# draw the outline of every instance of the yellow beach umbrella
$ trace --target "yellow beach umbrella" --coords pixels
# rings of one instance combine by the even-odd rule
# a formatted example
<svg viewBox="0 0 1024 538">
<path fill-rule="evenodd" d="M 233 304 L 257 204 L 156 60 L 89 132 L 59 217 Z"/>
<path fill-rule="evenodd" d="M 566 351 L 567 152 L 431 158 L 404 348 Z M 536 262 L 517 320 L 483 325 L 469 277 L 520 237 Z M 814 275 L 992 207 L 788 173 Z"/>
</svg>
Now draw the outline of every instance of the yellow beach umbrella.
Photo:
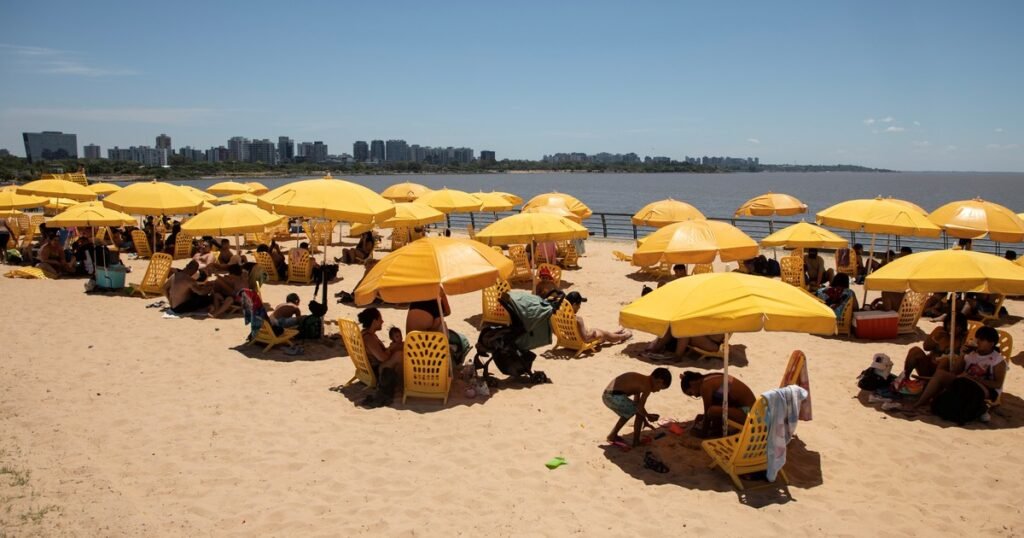
<svg viewBox="0 0 1024 538">
<path fill-rule="evenodd" d="M 620 311 L 619 321 L 622 326 L 650 333 L 660 337 L 669 332 L 677 338 L 724 333 L 724 375 L 728 376 L 730 334 L 735 332 L 782 331 L 830 335 L 836 333 L 836 318 L 833 309 L 795 287 L 774 279 L 732 272 L 694 275 L 673 281 L 638 299 Z M 723 401 L 728 402 L 728 384 L 723 384 Z M 727 427 L 727 409 L 723 409 L 723 432 Z"/>
<path fill-rule="evenodd" d="M 482 202 L 479 211 L 486 212 L 510 211 L 516 204 L 500 194 L 494 193 L 477 192 L 472 194 Z"/>
<path fill-rule="evenodd" d="M 67 198 L 51 197 L 43 207 L 47 209 L 65 209 L 80 203 L 81 201 Z"/>
<path fill-rule="evenodd" d="M 586 219 L 592 215 L 592 212 L 588 206 L 576 198 L 567 194 L 556 192 L 551 192 L 536 196 L 524 205 L 523 209 L 539 206 L 546 206 L 550 205 L 563 206 L 577 215 L 582 219 Z"/>
<path fill-rule="evenodd" d="M 844 248 L 848 247 L 848 241 L 835 233 L 810 223 L 801 222 L 782 229 L 764 238 L 761 242 L 761 246 L 766 247 L 813 248 Z"/>
<path fill-rule="evenodd" d="M 518 205 L 523 203 L 523 199 L 519 196 L 512 193 L 500 191 L 492 191 L 491 194 L 495 194 L 501 196 L 513 204 Z"/>
<path fill-rule="evenodd" d="M 135 225 L 136 221 L 134 217 L 119 211 L 102 206 L 99 202 L 87 202 L 72 206 L 47 221 L 47 226 L 54 227 L 92 227 L 109 226 L 114 227 Z"/>
<path fill-rule="evenodd" d="M 401 202 L 395 204 L 395 215 L 381 223 L 380 226 L 384 228 L 390 228 L 404 226 L 411 227 L 416 226 L 420 226 L 431 223 L 440 222 L 444 220 L 444 214 L 434 208 L 414 202 Z M 354 229 L 352 233 L 357 233 Z"/>
<path fill-rule="evenodd" d="M 585 239 L 589 236 L 588 230 L 580 224 L 568 219 L 542 213 L 519 213 L 495 221 L 476 234 L 476 241 L 491 245 L 501 245 L 530 243 L 536 241 L 549 241 Z"/>
<path fill-rule="evenodd" d="M 723 261 L 746 260 L 757 256 L 759 250 L 756 242 L 741 230 L 725 222 L 706 220 L 689 220 L 665 226 L 647 236 L 633 254 L 632 263 L 637 266 L 648 266 L 663 262 L 678 264 L 689 264 L 712 263 L 717 256 Z"/>
<path fill-rule="evenodd" d="M 178 185 L 179 188 L 184 190 L 194 196 L 202 200 L 207 202 L 214 203 L 219 199 L 214 195 L 196 188 L 190 185 Z"/>
<path fill-rule="evenodd" d="M 16 209 L 4 209 L 0 211 L 0 218 L 8 218 L 17 217 L 26 213 Z"/>
<path fill-rule="evenodd" d="M 207 193 L 217 196 L 246 193 L 252 191 L 248 185 L 234 181 L 225 181 L 217 183 L 206 188 Z"/>
<path fill-rule="evenodd" d="M 928 219 L 923 209 L 910 202 L 889 198 L 878 197 L 873 199 L 860 199 L 841 202 L 817 213 L 817 223 L 847 230 L 861 231 L 874 234 L 888 234 L 927 237 L 937 237 L 941 235 L 941 229 Z"/>
<path fill-rule="evenodd" d="M 417 183 L 408 182 L 404 182 L 389 186 L 381 192 L 381 196 L 395 202 L 411 202 L 432 190 L 428 187 Z"/>
<path fill-rule="evenodd" d="M 265 193 L 270 191 L 270 189 L 260 182 L 253 181 L 245 183 L 249 190 L 249 192 L 257 196 Z"/>
<path fill-rule="evenodd" d="M 493 285 L 499 279 L 507 279 L 514 267 L 510 259 L 479 242 L 463 238 L 427 237 L 413 242 L 383 257 L 366 275 L 354 293 L 356 305 L 366 305 L 378 297 L 388 303 L 402 303 L 438 299 L 442 288 L 447 295 L 463 294 L 480 290 Z"/>
<path fill-rule="evenodd" d="M 73 182 L 62 179 L 41 179 L 24 184 L 16 189 L 18 193 L 56 198 L 62 198 L 80 201 L 96 200 L 97 195 L 86 187 Z"/>
<path fill-rule="evenodd" d="M 347 181 L 334 178 L 328 174 L 322 178 L 298 181 L 278 187 L 259 197 L 256 205 L 279 214 L 290 216 L 323 219 L 321 220 L 367 223 L 375 221 L 381 222 L 394 215 L 394 204 L 366 187 Z"/>
<path fill-rule="evenodd" d="M 182 224 L 180 229 L 194 236 L 200 236 L 206 234 L 218 236 L 265 232 L 268 228 L 278 225 L 285 217 L 281 215 L 276 215 L 254 205 L 237 201 L 218 206 L 202 212 Z"/>
<path fill-rule="evenodd" d="M 215 199 L 217 204 L 230 203 L 236 201 L 247 204 L 256 204 L 258 199 L 257 195 L 250 193 L 241 193 L 237 194 L 226 195 Z"/>
<path fill-rule="evenodd" d="M 1024 220 L 1002 205 L 976 198 L 972 200 L 956 201 L 943 205 L 928 215 L 929 219 L 942 228 L 952 237 L 976 239 L 988 235 L 991 240 L 1005 242 L 1024 242 Z"/>
<path fill-rule="evenodd" d="M 113 183 L 94 183 L 87 186 L 86 188 L 92 192 L 98 195 L 106 195 L 117 191 L 123 188 Z"/>
<path fill-rule="evenodd" d="M 788 216 L 805 213 L 807 212 L 807 205 L 802 202 L 797 198 L 787 194 L 769 192 L 753 198 L 740 206 L 735 212 L 735 216 Z"/>
<path fill-rule="evenodd" d="M 582 223 L 582 219 L 577 215 L 564 206 L 533 206 L 535 207 L 524 208 L 521 213 L 536 213 L 552 215 L 561 218 L 565 218 L 577 223 Z"/>
<path fill-rule="evenodd" d="M 422 205 L 426 205 L 431 207 L 446 214 L 456 212 L 468 212 L 477 211 L 481 208 L 482 201 L 478 198 L 470 194 L 460 190 L 445 188 L 428 192 L 416 198 L 416 202 Z"/>
<path fill-rule="evenodd" d="M 661 227 L 686 220 L 705 219 L 705 215 L 693 206 L 685 202 L 670 198 L 649 203 L 632 216 L 632 224 L 639 226 Z"/>
<path fill-rule="evenodd" d="M 1020 257 L 1019 256 L 1017 260 L 1015 260 L 1015 262 L 1016 264 L 1022 267 L 1024 267 L 1024 256 Z"/>
<path fill-rule="evenodd" d="M 0 190 L 0 209 L 7 210 L 32 208 L 41 207 L 49 200 L 45 197 L 32 195 L 20 194 L 13 189 Z"/>
<path fill-rule="evenodd" d="M 105 197 L 103 201 L 104 205 L 132 215 L 147 215 L 154 216 L 198 213 L 201 209 L 203 200 L 187 190 L 172 184 L 154 181 L 134 183 Z"/>
</svg>

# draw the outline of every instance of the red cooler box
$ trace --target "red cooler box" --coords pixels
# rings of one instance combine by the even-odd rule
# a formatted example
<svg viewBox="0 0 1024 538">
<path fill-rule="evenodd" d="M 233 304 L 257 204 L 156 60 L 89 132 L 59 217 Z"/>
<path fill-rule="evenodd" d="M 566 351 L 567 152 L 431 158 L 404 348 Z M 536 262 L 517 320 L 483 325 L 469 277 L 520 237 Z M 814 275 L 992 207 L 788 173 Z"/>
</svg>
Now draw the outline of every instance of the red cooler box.
<svg viewBox="0 0 1024 538">
<path fill-rule="evenodd" d="M 865 311 L 861 312 L 855 312 L 853 316 L 853 324 L 856 336 L 863 339 L 877 340 L 892 339 L 896 338 L 898 334 L 898 326 L 899 316 L 898 312 L 880 311 Z"/>
</svg>

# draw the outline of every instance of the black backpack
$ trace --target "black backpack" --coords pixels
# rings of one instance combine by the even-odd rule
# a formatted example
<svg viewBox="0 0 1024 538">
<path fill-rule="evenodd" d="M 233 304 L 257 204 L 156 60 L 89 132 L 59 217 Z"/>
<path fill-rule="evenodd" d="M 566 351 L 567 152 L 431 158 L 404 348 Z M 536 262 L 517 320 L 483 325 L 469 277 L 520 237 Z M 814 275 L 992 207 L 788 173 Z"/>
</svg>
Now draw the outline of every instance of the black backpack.
<svg viewBox="0 0 1024 538">
<path fill-rule="evenodd" d="M 896 379 L 896 376 L 891 374 L 887 377 L 883 377 L 878 374 L 873 367 L 869 367 L 862 372 L 858 377 L 858 387 L 863 390 L 873 391 L 887 387 Z"/>
<path fill-rule="evenodd" d="M 949 387 L 932 401 L 932 412 L 943 419 L 962 425 L 977 419 L 987 411 L 987 405 L 985 401 L 986 390 L 975 381 L 961 377 L 953 380 Z"/>
</svg>

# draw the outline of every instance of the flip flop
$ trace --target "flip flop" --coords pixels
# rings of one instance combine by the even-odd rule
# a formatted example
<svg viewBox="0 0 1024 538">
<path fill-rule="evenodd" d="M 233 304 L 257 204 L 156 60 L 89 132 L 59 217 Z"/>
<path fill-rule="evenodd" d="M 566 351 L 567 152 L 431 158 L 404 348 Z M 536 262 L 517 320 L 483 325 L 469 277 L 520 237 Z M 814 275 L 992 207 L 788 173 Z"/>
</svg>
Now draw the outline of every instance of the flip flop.
<svg viewBox="0 0 1024 538">
<path fill-rule="evenodd" d="M 568 463 L 563 456 L 558 456 L 551 459 L 544 464 L 548 469 L 552 470 L 557 468 Z"/>
<path fill-rule="evenodd" d="M 645 453 L 644 462 L 644 467 L 652 470 L 658 473 L 663 474 L 668 473 L 670 469 L 650 451 Z"/>
</svg>

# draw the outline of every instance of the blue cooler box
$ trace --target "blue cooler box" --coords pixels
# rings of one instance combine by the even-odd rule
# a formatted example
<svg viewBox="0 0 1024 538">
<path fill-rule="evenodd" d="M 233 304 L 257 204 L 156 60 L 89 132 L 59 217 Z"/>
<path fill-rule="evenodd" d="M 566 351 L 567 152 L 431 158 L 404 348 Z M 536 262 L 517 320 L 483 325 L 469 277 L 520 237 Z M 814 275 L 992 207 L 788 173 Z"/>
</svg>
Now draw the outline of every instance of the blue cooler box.
<svg viewBox="0 0 1024 538">
<path fill-rule="evenodd" d="M 125 283 L 126 267 L 122 265 L 113 265 L 106 267 L 99 267 L 95 268 L 96 285 L 101 288 L 110 289 L 119 289 L 124 288 Z"/>
</svg>

